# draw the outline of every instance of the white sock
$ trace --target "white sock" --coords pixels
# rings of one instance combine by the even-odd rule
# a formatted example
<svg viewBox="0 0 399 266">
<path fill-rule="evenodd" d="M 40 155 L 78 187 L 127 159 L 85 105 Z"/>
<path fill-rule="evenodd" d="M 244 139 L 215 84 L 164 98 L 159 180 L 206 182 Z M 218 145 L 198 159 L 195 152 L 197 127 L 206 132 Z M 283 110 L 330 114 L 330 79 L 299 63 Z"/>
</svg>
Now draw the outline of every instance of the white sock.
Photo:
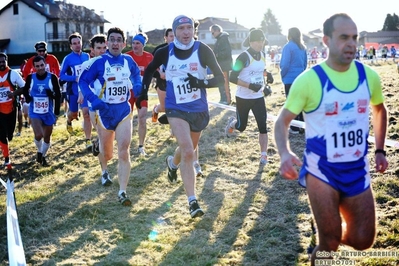
<svg viewBox="0 0 399 266">
<path fill-rule="evenodd" d="M 47 143 L 43 142 L 42 147 L 42 156 L 45 157 L 48 150 L 50 146 L 50 143 Z"/>
<path fill-rule="evenodd" d="M 37 148 L 38 152 L 40 152 L 42 148 L 42 140 L 39 140 L 39 141 L 35 139 L 34 138 L 34 142 Z"/>
</svg>

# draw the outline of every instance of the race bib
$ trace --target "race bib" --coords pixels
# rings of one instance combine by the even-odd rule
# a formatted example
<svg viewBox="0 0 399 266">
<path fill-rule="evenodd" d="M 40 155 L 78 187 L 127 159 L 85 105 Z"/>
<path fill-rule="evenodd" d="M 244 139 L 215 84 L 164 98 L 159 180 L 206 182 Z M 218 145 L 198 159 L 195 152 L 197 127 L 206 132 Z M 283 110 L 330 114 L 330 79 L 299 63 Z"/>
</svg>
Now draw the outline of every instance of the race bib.
<svg viewBox="0 0 399 266">
<path fill-rule="evenodd" d="M 0 103 L 8 102 L 12 101 L 12 98 L 8 98 L 8 93 L 10 92 L 10 88 L 8 87 L 0 87 Z"/>
<path fill-rule="evenodd" d="M 121 83 L 115 82 L 108 82 L 104 92 L 104 102 L 111 104 L 118 104 L 126 101 L 129 91 L 129 86 L 125 83 L 127 82 L 119 82 Z"/>
<path fill-rule="evenodd" d="M 366 133 L 360 126 L 362 123 L 355 118 L 349 119 L 348 118 L 344 120 L 336 119 L 328 119 L 328 125 L 331 125 L 326 127 L 326 135 L 327 153 L 328 161 L 333 163 L 338 162 L 348 162 L 355 161 L 362 157 L 365 151 Z"/>
<path fill-rule="evenodd" d="M 173 77 L 172 81 L 173 85 L 176 102 L 178 104 L 180 104 L 192 102 L 201 98 L 201 90 L 198 88 L 191 88 L 188 81 L 184 81 L 185 77 L 181 76 L 182 77 Z M 192 75 L 198 78 L 197 74 Z"/>
<path fill-rule="evenodd" d="M 49 98 L 47 97 L 34 97 L 33 100 L 33 112 L 37 114 L 43 114 L 48 113 L 49 109 Z"/>
<path fill-rule="evenodd" d="M 82 72 L 82 65 L 80 64 L 81 65 L 77 65 L 73 68 L 75 68 L 75 73 L 77 77 L 81 77 L 80 76 Z"/>
<path fill-rule="evenodd" d="M 263 87 L 264 83 L 264 77 L 262 76 L 253 76 L 255 77 L 251 77 L 251 83 L 258 84 L 262 85 Z"/>
</svg>

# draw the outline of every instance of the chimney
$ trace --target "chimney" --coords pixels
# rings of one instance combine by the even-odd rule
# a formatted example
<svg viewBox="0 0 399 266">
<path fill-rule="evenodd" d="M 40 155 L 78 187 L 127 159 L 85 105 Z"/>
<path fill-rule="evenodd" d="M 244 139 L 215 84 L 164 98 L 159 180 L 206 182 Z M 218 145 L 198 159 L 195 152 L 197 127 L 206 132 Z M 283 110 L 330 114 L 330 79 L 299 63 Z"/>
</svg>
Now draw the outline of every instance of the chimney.
<svg viewBox="0 0 399 266">
<path fill-rule="evenodd" d="M 45 3 L 44 6 L 45 14 L 48 14 L 46 15 L 50 14 L 50 8 L 49 4 Z"/>
</svg>

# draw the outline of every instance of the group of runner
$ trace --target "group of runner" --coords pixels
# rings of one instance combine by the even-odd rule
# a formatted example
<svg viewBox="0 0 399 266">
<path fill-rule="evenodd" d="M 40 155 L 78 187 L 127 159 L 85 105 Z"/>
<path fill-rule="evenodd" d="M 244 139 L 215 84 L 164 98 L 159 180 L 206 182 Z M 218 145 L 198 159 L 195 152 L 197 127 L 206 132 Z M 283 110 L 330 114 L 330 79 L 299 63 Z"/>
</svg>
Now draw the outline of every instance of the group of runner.
<svg viewBox="0 0 399 266">
<path fill-rule="evenodd" d="M 274 136 L 280 158 L 280 175 L 288 179 L 299 179 L 299 183 L 306 188 L 318 230 L 318 245 L 313 249 L 312 264 L 322 251 L 336 251 L 341 243 L 348 245 L 360 250 L 368 248 L 373 244 L 375 236 L 375 212 L 368 158 L 369 110 L 371 105 L 375 138 L 375 171 L 382 173 L 389 167 L 384 146 L 387 123 L 387 115 L 380 79 L 373 69 L 355 60 L 358 33 L 356 25 L 347 14 L 334 14 L 323 23 L 323 42 L 329 48 L 328 59 L 306 71 L 294 80 L 285 104 L 277 118 L 274 128 Z M 188 16 L 180 15 L 173 20 L 172 28 L 174 40 L 157 51 L 145 65 L 136 62 L 130 55 L 121 53 L 126 45 L 126 38 L 121 28 L 112 28 L 108 30 L 105 43 L 109 49 L 92 44 L 92 48 L 102 50 L 88 61 L 88 55 L 76 52 L 81 44 L 81 35 L 71 35 L 69 39 L 72 51 L 63 61 L 59 78 L 71 83 L 69 98 L 68 131 L 77 108 L 70 105 L 88 101 L 89 120 L 97 130 L 98 140 L 95 144 L 103 171 L 101 184 L 108 185 L 113 183 L 106 169 L 106 162 L 113 157 L 113 140 L 117 140 L 118 156 L 119 202 L 126 207 L 133 204 L 126 193 L 131 170 L 130 147 L 132 136 L 132 111 L 134 104 L 142 113 L 148 106 L 148 91 L 155 72 L 165 76 L 164 112 L 178 145 L 173 155 L 166 156 L 169 182 L 176 183 L 179 168 L 187 198 L 191 218 L 200 217 L 205 213 L 199 204 L 195 190 L 196 177 L 194 168 L 195 154 L 202 132 L 210 121 L 206 88 L 217 87 L 225 82 L 223 73 L 210 47 L 194 39 L 195 21 Z M 25 82 L 20 75 L 7 66 L 7 56 L 0 52 L 0 143 L 6 164 L 10 163 L 8 144 L 14 133 L 16 117 L 15 97 L 23 93 L 30 106 L 30 113 L 37 149 L 37 161 L 47 166 L 46 157 L 52 128 L 59 110 L 60 88 L 57 76 L 46 69 L 45 57 L 38 55 L 33 58 L 34 73 L 29 74 Z M 261 164 L 267 164 L 266 148 L 267 144 L 266 119 L 262 89 L 265 84 L 263 73 L 265 55 L 261 51 L 266 40 L 262 31 L 254 29 L 249 34 L 250 47 L 240 56 L 230 80 L 238 85 L 236 118 L 228 119 L 225 135 L 230 135 L 234 129 L 244 131 L 247 114 L 251 109 L 255 115 L 260 133 Z M 304 163 L 292 152 L 288 144 L 288 131 L 291 120 L 304 111 L 306 130 L 306 150 L 303 157 Z M 140 51 L 146 42 L 145 35 L 134 36 L 133 41 Z M 161 112 L 162 101 L 153 113 Z M 212 77 L 207 76 L 207 67 L 214 73 Z M 294 165 L 303 166 L 299 173 Z"/>
</svg>

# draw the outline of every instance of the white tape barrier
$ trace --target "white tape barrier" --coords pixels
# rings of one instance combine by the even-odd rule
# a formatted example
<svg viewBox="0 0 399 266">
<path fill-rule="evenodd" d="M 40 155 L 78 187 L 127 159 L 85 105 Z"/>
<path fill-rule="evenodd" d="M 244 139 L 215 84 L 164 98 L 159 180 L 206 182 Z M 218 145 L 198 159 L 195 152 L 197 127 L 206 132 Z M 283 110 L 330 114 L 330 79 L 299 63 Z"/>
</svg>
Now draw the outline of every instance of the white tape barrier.
<svg viewBox="0 0 399 266">
<path fill-rule="evenodd" d="M 236 112 L 236 107 L 232 106 L 209 101 L 208 103 L 216 107 L 217 107 Z M 391 147 L 399 148 L 399 142 L 397 141 L 392 140 L 388 139 L 385 139 L 385 145 Z M 291 125 L 296 126 L 301 128 L 305 128 L 305 123 L 301 121 L 295 120 L 291 121 Z M 267 120 L 274 121 L 276 121 L 277 117 L 268 113 L 267 116 Z M 369 136 L 368 141 L 372 143 L 375 143 L 375 139 L 373 136 Z M 150 93 L 147 95 L 152 96 L 157 96 L 157 94 Z M 252 112 L 250 112 L 250 115 L 253 116 Z"/>
<path fill-rule="evenodd" d="M 222 108 L 233 111 L 236 111 L 236 108 L 234 106 L 219 104 L 221 103 L 211 102 L 207 102 L 210 104 L 216 107 Z M 385 145 L 391 147 L 399 148 L 399 142 L 397 141 L 392 140 L 388 139 L 385 139 Z M 305 123 L 301 121 L 295 120 L 294 119 L 291 123 L 291 125 L 296 126 L 301 128 L 305 128 Z M 274 121 L 276 121 L 277 117 L 268 113 L 267 116 L 267 120 Z M 369 136 L 368 139 L 369 142 L 374 143 L 375 143 L 375 139 L 373 136 Z M 250 115 L 253 116 L 252 112 L 250 112 Z"/>
<path fill-rule="evenodd" d="M 6 184 L 7 192 L 7 236 L 8 244 L 9 266 L 22 266 L 26 265 L 24 250 L 19 227 L 18 219 L 14 197 L 14 182 L 8 179 Z M 2 184 L 4 185 L 4 181 L 0 179 Z"/>
</svg>

